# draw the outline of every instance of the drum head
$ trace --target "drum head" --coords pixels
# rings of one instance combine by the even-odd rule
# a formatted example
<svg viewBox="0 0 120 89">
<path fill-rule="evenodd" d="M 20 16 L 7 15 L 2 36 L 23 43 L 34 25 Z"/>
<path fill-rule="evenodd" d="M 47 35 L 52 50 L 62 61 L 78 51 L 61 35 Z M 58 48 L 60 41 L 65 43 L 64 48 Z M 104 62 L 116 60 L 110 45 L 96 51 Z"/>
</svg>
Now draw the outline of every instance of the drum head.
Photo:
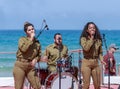
<svg viewBox="0 0 120 89">
<path fill-rule="evenodd" d="M 59 74 L 58 73 L 52 73 L 50 76 L 49 75 L 45 83 L 47 84 L 45 85 L 46 86 L 46 89 L 59 89 L 59 87 L 61 87 L 61 89 L 78 89 L 78 84 L 77 84 L 77 80 L 75 79 L 75 77 L 73 77 L 73 75 L 69 73 L 64 72 L 64 73 L 61 73 L 61 83 L 59 82 L 60 80 L 59 80 Z M 48 82 L 49 82 L 49 83 Z M 47 85 L 48 84 L 48 85 Z"/>
</svg>

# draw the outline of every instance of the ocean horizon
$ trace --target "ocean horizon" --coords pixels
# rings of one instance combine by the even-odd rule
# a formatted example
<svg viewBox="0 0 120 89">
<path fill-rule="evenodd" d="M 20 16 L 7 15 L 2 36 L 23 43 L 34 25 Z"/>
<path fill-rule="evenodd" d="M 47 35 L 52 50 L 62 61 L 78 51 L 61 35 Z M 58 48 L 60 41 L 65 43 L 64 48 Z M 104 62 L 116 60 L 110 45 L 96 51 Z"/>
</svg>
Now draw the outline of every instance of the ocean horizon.
<svg viewBox="0 0 120 89">
<path fill-rule="evenodd" d="M 12 71 L 14 64 L 14 63 L 16 60 L 16 54 L 15 54 L 17 50 L 18 45 L 18 41 L 21 36 L 25 36 L 25 34 L 23 30 L 21 29 L 9 30 L 9 29 L 4 30 L 4 29 L 2 30 L 1 28 L 0 33 L 0 77 L 3 77 L 12 76 Z M 55 33 L 61 33 L 62 35 L 63 40 L 63 44 L 64 44 L 68 47 L 69 51 L 72 50 L 82 49 L 81 48 L 81 46 L 79 44 L 79 38 L 81 34 L 82 30 L 73 29 L 73 30 L 71 29 L 65 30 L 61 29 L 63 30 L 44 30 L 40 36 L 39 36 L 38 40 L 40 41 L 42 47 L 42 51 L 43 53 L 45 49 L 48 45 L 53 43 L 54 42 L 53 37 Z M 120 39 L 119 39 L 120 37 L 119 32 L 120 34 L 120 30 L 116 30 L 115 29 L 111 30 L 100 30 L 101 34 L 101 35 L 105 34 L 106 43 L 107 47 L 108 48 L 111 43 L 115 43 L 120 49 Z M 74 53 L 76 54 L 73 54 L 72 61 L 72 65 L 74 66 L 78 66 L 78 63 L 79 57 L 78 53 Z M 120 51 L 119 51 L 115 53 L 115 57 L 117 65 L 120 64 L 120 59 L 119 61 L 120 55 Z M 103 54 L 107 53 L 106 52 L 106 50 L 104 42 L 103 43 L 103 50 L 105 50 Z M 44 68 L 47 65 L 43 63 L 44 64 L 40 64 L 42 65 L 40 66 Z M 36 36 L 39 32 L 39 30 L 36 30 Z M 80 55 L 81 59 L 82 57 L 82 52 Z"/>
</svg>

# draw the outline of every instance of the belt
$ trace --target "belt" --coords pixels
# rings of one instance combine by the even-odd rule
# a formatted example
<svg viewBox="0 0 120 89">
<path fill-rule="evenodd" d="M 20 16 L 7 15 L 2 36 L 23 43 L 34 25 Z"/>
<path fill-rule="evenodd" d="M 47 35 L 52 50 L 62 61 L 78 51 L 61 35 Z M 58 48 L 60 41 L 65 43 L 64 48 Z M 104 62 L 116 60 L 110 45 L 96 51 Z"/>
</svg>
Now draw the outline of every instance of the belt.
<svg viewBox="0 0 120 89">
<path fill-rule="evenodd" d="M 92 57 L 83 57 L 88 60 L 91 59 L 97 59 L 98 57 L 99 56 L 96 56 Z"/>
<path fill-rule="evenodd" d="M 17 61 L 24 62 L 32 62 L 30 61 L 32 60 L 28 59 L 17 58 Z"/>
</svg>

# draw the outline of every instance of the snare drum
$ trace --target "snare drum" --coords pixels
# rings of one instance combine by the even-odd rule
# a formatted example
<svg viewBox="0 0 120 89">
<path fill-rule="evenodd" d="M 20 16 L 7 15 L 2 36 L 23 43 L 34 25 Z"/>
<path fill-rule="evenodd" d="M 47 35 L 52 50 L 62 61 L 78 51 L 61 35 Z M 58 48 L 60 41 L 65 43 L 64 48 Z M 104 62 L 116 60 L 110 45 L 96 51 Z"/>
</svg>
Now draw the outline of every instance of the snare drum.
<svg viewBox="0 0 120 89">
<path fill-rule="evenodd" d="M 62 72 L 61 75 L 61 89 L 78 89 L 78 84 L 76 78 L 71 74 L 70 73 Z M 46 78 L 45 83 L 45 85 L 46 89 L 59 89 L 59 74 L 57 73 L 52 73 Z"/>
</svg>

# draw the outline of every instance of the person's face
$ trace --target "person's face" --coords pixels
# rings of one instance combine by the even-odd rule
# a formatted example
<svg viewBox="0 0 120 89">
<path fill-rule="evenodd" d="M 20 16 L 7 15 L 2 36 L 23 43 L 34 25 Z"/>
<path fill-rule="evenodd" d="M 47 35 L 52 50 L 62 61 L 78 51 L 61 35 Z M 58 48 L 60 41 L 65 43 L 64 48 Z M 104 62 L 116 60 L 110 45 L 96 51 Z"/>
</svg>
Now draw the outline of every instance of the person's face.
<svg viewBox="0 0 120 89">
<path fill-rule="evenodd" d="M 35 35 L 35 31 L 33 26 L 28 26 L 27 31 L 26 32 L 27 36 L 32 36 L 30 35 L 34 33 Z"/>
<path fill-rule="evenodd" d="M 111 48 L 112 52 L 114 53 L 116 50 L 116 48 Z"/>
<path fill-rule="evenodd" d="M 94 24 L 89 24 L 88 27 L 87 31 L 90 35 L 94 35 L 96 31 Z"/>
<path fill-rule="evenodd" d="M 54 41 L 57 45 L 62 44 L 62 36 L 60 35 L 56 35 L 55 39 L 54 40 Z"/>
</svg>

